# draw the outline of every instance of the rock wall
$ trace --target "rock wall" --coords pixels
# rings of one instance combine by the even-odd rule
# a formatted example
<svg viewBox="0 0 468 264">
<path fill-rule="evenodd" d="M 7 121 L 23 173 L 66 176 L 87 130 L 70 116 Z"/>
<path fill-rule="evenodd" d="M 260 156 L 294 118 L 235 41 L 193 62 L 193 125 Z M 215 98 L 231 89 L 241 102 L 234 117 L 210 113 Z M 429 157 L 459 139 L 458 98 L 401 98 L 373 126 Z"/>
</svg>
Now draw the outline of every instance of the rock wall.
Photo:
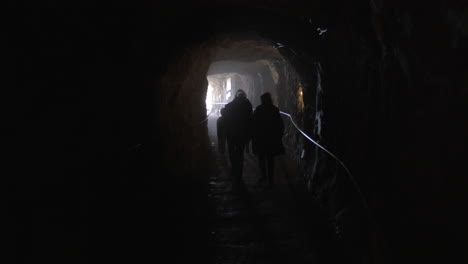
<svg viewBox="0 0 468 264">
<path fill-rule="evenodd" d="M 460 151 L 466 144 L 465 133 L 467 128 L 458 116 L 468 110 L 459 101 L 466 98 L 466 65 L 461 58 L 466 56 L 466 48 L 459 45 L 466 42 L 466 32 L 457 28 L 466 21 L 466 7 L 453 3 L 432 3 L 423 6 L 403 4 L 399 2 L 371 1 L 370 9 L 351 8 L 344 6 L 332 9 L 340 19 L 328 20 L 328 30 L 321 41 L 319 60 L 322 66 L 324 137 L 326 144 L 342 158 L 356 177 L 379 225 L 379 231 L 387 243 L 389 258 L 396 262 L 408 261 L 462 259 L 468 257 L 460 251 L 466 244 L 466 229 L 453 224 L 465 218 L 458 209 L 467 198 L 458 186 L 466 184 L 466 177 L 461 177 L 467 169 L 463 167 L 463 155 Z M 334 195 L 345 197 L 346 191 Z M 352 208 L 352 204 L 346 203 L 342 207 Z M 333 193 L 333 186 L 327 193 Z M 430 233 L 430 238 L 424 239 Z"/>
</svg>

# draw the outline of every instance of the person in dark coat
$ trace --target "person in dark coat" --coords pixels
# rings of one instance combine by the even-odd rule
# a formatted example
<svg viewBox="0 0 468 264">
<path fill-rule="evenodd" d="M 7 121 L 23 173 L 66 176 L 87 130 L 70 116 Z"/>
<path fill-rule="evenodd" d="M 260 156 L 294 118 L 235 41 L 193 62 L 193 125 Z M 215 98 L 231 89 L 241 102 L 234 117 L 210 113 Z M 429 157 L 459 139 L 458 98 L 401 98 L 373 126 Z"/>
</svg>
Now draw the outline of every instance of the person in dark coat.
<svg viewBox="0 0 468 264">
<path fill-rule="evenodd" d="M 225 152 L 226 140 L 226 128 L 225 115 L 225 108 L 222 108 L 220 112 L 221 116 L 217 119 L 217 127 L 218 147 L 218 151 L 222 154 L 226 153 Z"/>
<path fill-rule="evenodd" d="M 284 131 L 284 124 L 277 107 L 273 105 L 272 99 L 270 93 L 266 93 L 261 96 L 261 104 L 255 110 L 252 117 L 253 141 L 254 153 L 258 156 L 261 173 L 260 181 L 264 181 L 268 178 L 268 185 L 273 187 L 274 177 L 273 179 L 274 165 L 274 157 L 286 153 L 282 142 L 282 138 Z"/>
<path fill-rule="evenodd" d="M 250 102 L 247 98 L 246 93 L 242 90 L 238 90 L 233 101 L 227 104 L 224 109 L 225 113 L 226 131 L 229 155 L 232 170 L 231 173 L 234 178 L 239 182 L 241 181 L 243 168 L 244 154 L 245 147 L 251 136 L 250 132 L 251 130 L 250 126 L 252 114 L 252 106 Z"/>
</svg>

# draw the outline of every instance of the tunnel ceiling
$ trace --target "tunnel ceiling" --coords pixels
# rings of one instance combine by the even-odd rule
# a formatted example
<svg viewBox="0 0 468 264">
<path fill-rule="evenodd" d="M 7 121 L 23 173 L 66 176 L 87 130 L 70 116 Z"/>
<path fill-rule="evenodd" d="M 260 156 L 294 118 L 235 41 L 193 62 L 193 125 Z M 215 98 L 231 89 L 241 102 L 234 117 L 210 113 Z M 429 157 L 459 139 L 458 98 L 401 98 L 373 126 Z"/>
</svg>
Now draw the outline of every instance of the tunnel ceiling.
<svg viewBox="0 0 468 264">
<path fill-rule="evenodd" d="M 237 76 L 242 79 L 249 77 L 266 74 L 272 77 L 276 82 L 278 79 L 278 74 L 275 63 L 285 61 L 283 55 L 278 51 L 277 47 L 283 45 L 280 43 L 276 43 L 258 36 L 256 33 L 249 32 L 241 34 L 218 35 L 211 44 L 213 45 L 214 55 L 207 73 L 208 78 L 215 88 L 219 86 L 215 84 L 227 79 L 227 78 Z M 250 82 L 246 80 L 244 82 Z"/>
<path fill-rule="evenodd" d="M 257 60 L 259 61 L 251 62 L 227 61 L 219 61 L 212 63 L 208 72 L 208 75 L 212 75 L 228 73 L 251 74 L 253 73 L 269 71 L 268 62 L 267 60 Z"/>
<path fill-rule="evenodd" d="M 260 39 L 232 40 L 234 39 L 228 37 L 224 37 L 217 46 L 217 48 L 213 62 L 220 61 L 232 60 L 245 62 L 249 62 L 261 60 L 275 60 L 282 59 L 281 55 L 275 47 L 274 48 L 275 43 L 266 40 Z M 256 38 L 256 36 L 245 36 L 251 38 Z"/>
<path fill-rule="evenodd" d="M 278 73 L 274 64 L 279 61 L 284 61 L 283 55 L 278 51 L 277 47 L 283 45 L 263 38 L 252 32 L 246 32 L 242 34 L 237 34 L 221 35 L 217 37 L 213 43 L 214 49 L 214 55 L 210 66 L 207 75 L 213 77 L 228 76 L 225 74 L 255 75 L 258 73 L 268 73 L 277 78 Z"/>
</svg>

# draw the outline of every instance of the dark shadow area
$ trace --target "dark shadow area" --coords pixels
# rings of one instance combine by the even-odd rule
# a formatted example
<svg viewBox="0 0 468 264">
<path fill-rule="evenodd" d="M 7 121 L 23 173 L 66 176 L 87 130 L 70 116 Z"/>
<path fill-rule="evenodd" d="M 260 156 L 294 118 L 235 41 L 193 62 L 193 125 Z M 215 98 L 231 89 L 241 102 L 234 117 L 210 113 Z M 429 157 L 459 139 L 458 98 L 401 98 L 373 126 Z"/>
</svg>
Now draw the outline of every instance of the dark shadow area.
<svg viewBox="0 0 468 264">
<path fill-rule="evenodd" d="M 301 219 L 324 240 L 315 246 L 331 259 L 337 247 L 350 263 L 467 262 L 468 219 L 463 210 L 468 199 L 465 187 L 468 183 L 466 164 L 467 135 L 468 37 L 468 6 L 462 1 L 435 1 L 420 4 L 403 1 L 298 1 L 239 1 L 221 4 L 206 0 L 196 3 L 160 2 L 155 1 L 98 3 L 83 1 L 76 4 L 49 1 L 42 3 L 31 1 L 8 3 L 8 17 L 3 95 L 4 130 L 2 187 L 6 197 L 5 254 L 1 260 L 5 263 L 126 263 L 168 260 L 173 263 L 210 262 L 209 233 L 210 225 L 209 178 L 216 170 L 206 123 L 206 96 L 209 82 L 222 82 L 230 76 L 235 86 L 244 86 L 256 107 L 261 93 L 271 92 L 279 108 L 290 114 L 303 130 L 342 159 L 352 173 L 352 179 L 335 160 L 305 139 L 290 123 L 286 124 L 284 140 L 287 156 L 298 170 L 287 177 Z M 218 63 L 217 71 L 209 68 Z M 327 226 L 321 231 L 313 227 Z"/>
</svg>

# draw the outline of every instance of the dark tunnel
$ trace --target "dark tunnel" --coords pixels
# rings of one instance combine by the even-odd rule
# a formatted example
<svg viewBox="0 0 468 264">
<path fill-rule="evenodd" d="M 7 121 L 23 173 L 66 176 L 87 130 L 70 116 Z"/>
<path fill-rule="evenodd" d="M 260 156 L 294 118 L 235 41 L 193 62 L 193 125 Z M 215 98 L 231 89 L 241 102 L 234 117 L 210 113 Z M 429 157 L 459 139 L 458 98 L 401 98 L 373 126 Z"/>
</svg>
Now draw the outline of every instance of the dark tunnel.
<svg viewBox="0 0 468 264">
<path fill-rule="evenodd" d="M 5 58 L 3 171 L 6 223 L 3 234 L 6 245 L 2 263 L 127 263 L 150 262 L 183 263 L 468 263 L 468 216 L 466 212 L 468 173 L 466 166 L 468 141 L 468 3 L 456 0 L 437 0 L 421 3 L 398 0 L 314 1 L 219 1 L 205 0 L 195 3 L 131 1 L 62 3 L 58 1 L 9 3 Z M 274 104 L 283 112 L 285 154 L 277 159 L 276 185 L 271 189 L 264 189 L 255 184 L 258 174 L 256 155 L 245 153 L 244 189 L 234 188 L 226 172 L 230 165 L 219 152 L 215 126 L 222 107 L 232 100 L 237 89 L 243 89 L 254 108 L 259 106 L 262 93 L 271 92 Z"/>
</svg>

